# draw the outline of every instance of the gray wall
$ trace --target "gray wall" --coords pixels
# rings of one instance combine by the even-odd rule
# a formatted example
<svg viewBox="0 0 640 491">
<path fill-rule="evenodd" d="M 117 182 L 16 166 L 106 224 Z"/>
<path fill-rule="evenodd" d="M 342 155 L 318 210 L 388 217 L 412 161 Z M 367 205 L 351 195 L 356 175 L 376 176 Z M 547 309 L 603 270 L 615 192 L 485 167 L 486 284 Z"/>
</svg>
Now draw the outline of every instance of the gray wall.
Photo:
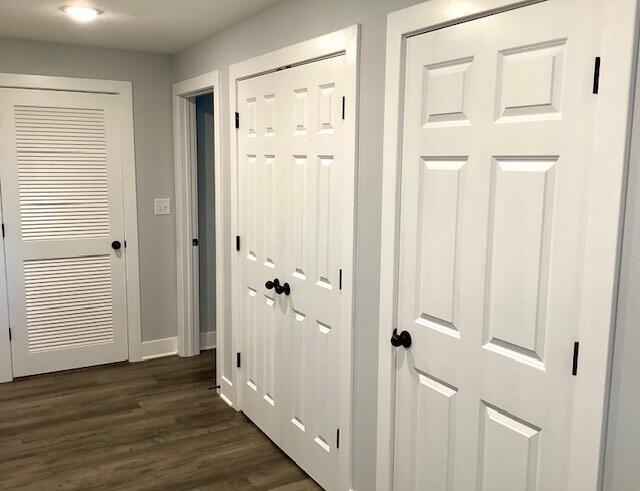
<svg viewBox="0 0 640 491">
<path fill-rule="evenodd" d="M 354 424 L 354 464 L 353 487 L 359 491 L 373 490 L 375 486 L 376 413 L 377 397 L 377 356 L 381 204 L 383 113 L 385 65 L 386 16 L 387 12 L 420 2 L 412 0 L 287 0 L 174 56 L 175 82 L 216 69 L 221 70 L 222 159 L 229 159 L 229 136 L 228 65 L 357 23 L 361 25 L 359 108 L 357 235 L 355 338 L 355 411 L 359 416 Z"/>
<path fill-rule="evenodd" d="M 199 309 L 200 333 L 215 331 L 216 311 L 216 303 L 215 234 L 214 166 L 215 164 L 214 153 L 213 100 L 212 94 L 207 94 L 196 97 L 197 158 L 198 221 L 199 255 Z"/>
<path fill-rule="evenodd" d="M 633 491 L 640 488 L 640 97 L 636 97 L 634 110 L 625 222 L 622 249 L 620 281 L 616 331 L 615 335 L 608 431 L 605 458 L 604 491 Z M 640 69 L 636 79 L 636 96 L 640 95 Z"/>
<path fill-rule="evenodd" d="M 142 341 L 176 336 L 176 281 L 175 216 L 153 216 L 153 197 L 174 197 L 171 92 L 171 58 L 167 56 L 138 53 L 118 50 L 82 47 L 62 44 L 33 42 L 0 38 L 0 72 L 133 81 L 133 96 L 140 261 Z"/>
</svg>

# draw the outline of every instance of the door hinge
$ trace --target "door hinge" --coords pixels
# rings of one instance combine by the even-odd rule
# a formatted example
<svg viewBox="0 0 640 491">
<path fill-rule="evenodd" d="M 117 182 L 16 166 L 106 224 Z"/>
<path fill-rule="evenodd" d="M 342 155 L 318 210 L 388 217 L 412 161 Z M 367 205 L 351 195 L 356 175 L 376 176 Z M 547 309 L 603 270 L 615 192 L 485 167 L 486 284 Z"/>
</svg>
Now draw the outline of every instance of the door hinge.
<svg viewBox="0 0 640 491">
<path fill-rule="evenodd" d="M 193 238 L 192 241 L 192 245 L 194 246 L 198 246 L 199 244 L 199 240 L 197 238 Z"/>
<path fill-rule="evenodd" d="M 574 342 L 573 357 L 572 368 L 572 375 L 575 376 L 577 375 L 578 367 L 579 347 L 579 342 L 575 341 L 577 342 Z"/>
<path fill-rule="evenodd" d="M 593 94 L 598 94 L 599 90 L 600 68 L 601 63 L 601 59 L 598 55 L 598 57 L 595 57 L 594 67 L 593 84 Z"/>
<path fill-rule="evenodd" d="M 10 326 L 9 329 L 9 340 L 12 341 L 12 330 Z"/>
<path fill-rule="evenodd" d="M 239 112 L 235 112 L 235 128 L 238 129 L 239 129 L 240 125 L 240 117 Z"/>
<path fill-rule="evenodd" d="M 338 427 L 336 434 L 336 448 L 339 449 L 340 447 L 340 430 Z"/>
<path fill-rule="evenodd" d="M 344 95 L 342 98 L 342 114 L 341 112 L 342 120 L 346 119 L 345 118 L 346 104 L 346 99 Z"/>
<path fill-rule="evenodd" d="M 239 352 L 237 352 L 236 357 L 236 364 L 239 369 L 241 366 L 241 353 Z"/>
<path fill-rule="evenodd" d="M 2 236 L 4 239 L 5 235 L 5 225 L 3 222 L 1 225 L 2 232 Z"/>
<path fill-rule="evenodd" d="M 339 290 L 342 290 L 343 271 L 341 268 L 339 271 Z"/>
<path fill-rule="evenodd" d="M 236 236 L 236 250 L 239 251 L 240 251 L 240 236 Z"/>
</svg>

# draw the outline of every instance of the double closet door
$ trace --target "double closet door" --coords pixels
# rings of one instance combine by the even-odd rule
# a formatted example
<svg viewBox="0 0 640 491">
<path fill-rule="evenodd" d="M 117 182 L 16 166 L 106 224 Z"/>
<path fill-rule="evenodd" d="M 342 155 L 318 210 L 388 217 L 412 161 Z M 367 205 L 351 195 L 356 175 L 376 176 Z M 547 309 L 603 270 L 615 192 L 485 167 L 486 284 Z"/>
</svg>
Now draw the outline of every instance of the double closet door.
<svg viewBox="0 0 640 491">
<path fill-rule="evenodd" d="M 128 356 L 121 160 L 117 97 L 113 95 L 29 89 L 0 89 L 0 179 L 8 291 L 12 360 L 14 377 L 126 360 Z"/>
<path fill-rule="evenodd" d="M 324 488 L 333 489 L 336 485 L 339 445 L 338 428 L 340 373 L 347 368 L 339 365 L 340 338 L 347 326 L 340 325 L 343 235 L 345 226 L 350 224 L 345 212 L 350 182 L 345 176 L 343 103 L 345 55 L 331 58 L 266 74 L 238 82 L 238 101 L 240 124 L 238 132 L 239 198 L 239 228 L 241 239 L 241 289 L 238 293 L 243 337 L 241 396 L 244 413 Z"/>
</svg>

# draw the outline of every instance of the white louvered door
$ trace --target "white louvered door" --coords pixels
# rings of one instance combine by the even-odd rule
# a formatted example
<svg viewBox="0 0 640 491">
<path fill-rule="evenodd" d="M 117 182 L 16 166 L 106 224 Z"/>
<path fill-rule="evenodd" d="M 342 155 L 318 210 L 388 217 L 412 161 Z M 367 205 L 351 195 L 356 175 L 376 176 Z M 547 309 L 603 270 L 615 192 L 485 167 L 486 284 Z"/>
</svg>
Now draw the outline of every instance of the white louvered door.
<svg viewBox="0 0 640 491">
<path fill-rule="evenodd" d="M 2 89 L 0 95 L 0 175 L 6 235 L 4 242 L 6 253 L 14 377 L 126 360 L 128 355 L 126 319 L 124 239 L 120 152 L 115 99 L 111 95 L 38 90 Z M 112 249 L 112 240 L 121 242 L 120 250 Z"/>
</svg>

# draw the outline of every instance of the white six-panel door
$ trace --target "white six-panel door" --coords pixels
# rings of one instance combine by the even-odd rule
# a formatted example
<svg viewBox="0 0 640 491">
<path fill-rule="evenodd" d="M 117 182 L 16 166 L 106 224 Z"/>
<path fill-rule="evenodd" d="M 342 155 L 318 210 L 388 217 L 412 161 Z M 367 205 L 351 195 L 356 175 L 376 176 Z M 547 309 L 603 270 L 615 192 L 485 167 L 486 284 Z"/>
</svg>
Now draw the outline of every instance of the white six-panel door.
<svg viewBox="0 0 640 491">
<path fill-rule="evenodd" d="M 39 90 L 1 89 L 0 94 L 0 175 L 6 236 L 4 242 L 6 253 L 13 366 L 14 375 L 19 376 L 126 360 L 128 355 L 127 338 L 121 160 L 115 97 L 110 95 Z M 111 244 L 115 239 L 122 244 L 116 252 Z"/>
<path fill-rule="evenodd" d="M 240 293 L 244 335 L 242 397 L 243 411 L 278 445 L 327 490 L 337 487 L 338 469 L 339 359 L 341 332 L 350 326 L 340 326 L 341 298 L 340 289 L 344 227 L 351 223 L 345 213 L 348 195 L 353 192 L 343 157 L 345 142 L 342 102 L 345 55 L 331 58 L 241 81 L 238 85 L 240 127 L 238 131 L 239 195 L 242 277 Z M 291 294 L 287 296 L 266 288 L 265 283 L 276 279 L 291 286 Z"/>
<path fill-rule="evenodd" d="M 592 81 L 596 39 L 592 35 L 597 17 L 587 1 L 578 12 L 575 1 L 554 0 L 482 18 L 409 38 L 406 47 L 399 258 L 398 327 L 412 335 L 412 347 L 398 350 L 397 369 L 394 490 L 472 490 L 502 491 L 566 489 L 573 395 L 572 352 L 580 331 L 579 302 L 586 214 L 587 155 L 594 110 Z"/>
</svg>

